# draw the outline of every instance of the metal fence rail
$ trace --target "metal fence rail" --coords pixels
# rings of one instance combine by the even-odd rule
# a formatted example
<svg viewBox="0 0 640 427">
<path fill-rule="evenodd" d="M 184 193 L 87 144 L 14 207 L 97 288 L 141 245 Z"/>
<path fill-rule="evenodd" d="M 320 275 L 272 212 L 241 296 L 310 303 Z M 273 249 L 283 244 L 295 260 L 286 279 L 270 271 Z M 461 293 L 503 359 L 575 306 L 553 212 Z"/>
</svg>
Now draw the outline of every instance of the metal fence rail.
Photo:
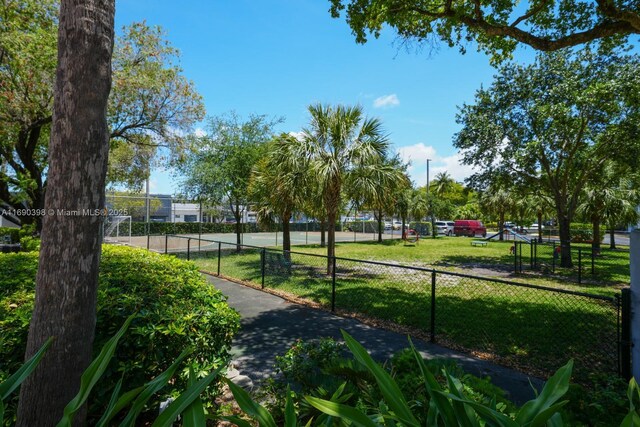
<svg viewBox="0 0 640 427">
<path fill-rule="evenodd" d="M 240 245 L 179 236 L 164 236 L 164 252 L 197 261 L 203 270 L 268 288 L 279 290 L 316 303 L 330 310 L 355 314 L 361 317 L 401 325 L 433 341 L 505 362 L 513 366 L 525 367 L 542 375 L 548 374 L 563 365 L 570 358 L 574 358 L 576 377 L 585 379 L 590 372 L 627 374 L 628 368 L 626 338 L 621 336 L 621 305 L 619 296 L 614 298 L 431 269 L 394 264 L 284 251 L 248 245 Z M 538 246 L 538 257 L 530 252 L 514 259 L 541 260 L 546 247 Z"/>
</svg>

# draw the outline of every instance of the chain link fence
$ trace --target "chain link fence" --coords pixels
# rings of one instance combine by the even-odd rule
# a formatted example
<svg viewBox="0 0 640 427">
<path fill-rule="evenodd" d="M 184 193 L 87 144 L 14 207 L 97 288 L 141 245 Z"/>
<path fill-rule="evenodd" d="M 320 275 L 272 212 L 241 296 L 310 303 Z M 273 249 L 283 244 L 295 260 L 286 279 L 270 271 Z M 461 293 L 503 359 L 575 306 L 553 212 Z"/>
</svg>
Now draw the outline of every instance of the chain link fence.
<svg viewBox="0 0 640 427">
<path fill-rule="evenodd" d="M 518 273 L 537 272 L 544 274 L 558 275 L 581 284 L 585 283 L 606 285 L 611 284 L 626 284 L 630 283 L 629 256 L 629 248 L 615 249 L 601 248 L 599 252 L 594 251 L 589 247 L 583 247 L 576 245 L 571 246 L 571 267 L 561 267 L 561 247 L 557 242 L 541 243 L 532 240 L 530 243 L 522 242 L 514 242 L 515 255 L 514 271 Z"/>
<path fill-rule="evenodd" d="M 575 377 L 585 379 L 591 372 L 620 373 L 625 370 L 623 340 L 620 335 L 621 316 L 620 299 L 449 272 L 395 264 L 300 253 L 178 236 L 164 236 L 164 251 L 195 261 L 203 271 L 294 296 L 333 311 L 371 321 L 378 325 L 399 325 L 409 332 L 438 343 L 544 376 L 559 368 L 570 358 L 575 359 Z"/>
</svg>

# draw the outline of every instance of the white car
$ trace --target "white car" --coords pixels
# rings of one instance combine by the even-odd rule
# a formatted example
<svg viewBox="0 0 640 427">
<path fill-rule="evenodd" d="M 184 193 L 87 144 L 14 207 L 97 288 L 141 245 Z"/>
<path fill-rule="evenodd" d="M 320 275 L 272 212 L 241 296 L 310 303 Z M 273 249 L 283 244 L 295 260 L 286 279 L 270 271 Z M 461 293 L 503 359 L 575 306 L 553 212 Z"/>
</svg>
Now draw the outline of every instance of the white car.
<svg viewBox="0 0 640 427">
<path fill-rule="evenodd" d="M 394 221 L 392 225 L 392 228 L 395 230 L 400 230 L 402 226 L 402 223 L 399 221 Z"/>
<path fill-rule="evenodd" d="M 454 222 L 452 221 L 442 221 L 438 220 L 436 221 L 435 222 L 435 226 L 438 234 L 449 236 L 453 235 Z"/>
<path fill-rule="evenodd" d="M 384 228 L 385 230 L 389 230 L 393 227 L 392 226 L 391 222 L 384 222 Z"/>
</svg>

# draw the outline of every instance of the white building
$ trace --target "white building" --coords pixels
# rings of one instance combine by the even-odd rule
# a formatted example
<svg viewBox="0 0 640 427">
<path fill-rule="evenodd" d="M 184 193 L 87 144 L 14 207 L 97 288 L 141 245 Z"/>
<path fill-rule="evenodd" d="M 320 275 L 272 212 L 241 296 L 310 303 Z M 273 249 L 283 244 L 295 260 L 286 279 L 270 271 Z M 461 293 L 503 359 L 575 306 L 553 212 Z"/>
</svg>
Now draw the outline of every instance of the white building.
<svg viewBox="0 0 640 427">
<path fill-rule="evenodd" d="M 173 202 L 171 206 L 171 222 L 201 222 L 201 213 L 200 204 L 192 203 L 177 203 Z"/>
<path fill-rule="evenodd" d="M 20 226 L 7 219 L 0 215 L 0 227 L 19 228 L 20 228 Z"/>
</svg>

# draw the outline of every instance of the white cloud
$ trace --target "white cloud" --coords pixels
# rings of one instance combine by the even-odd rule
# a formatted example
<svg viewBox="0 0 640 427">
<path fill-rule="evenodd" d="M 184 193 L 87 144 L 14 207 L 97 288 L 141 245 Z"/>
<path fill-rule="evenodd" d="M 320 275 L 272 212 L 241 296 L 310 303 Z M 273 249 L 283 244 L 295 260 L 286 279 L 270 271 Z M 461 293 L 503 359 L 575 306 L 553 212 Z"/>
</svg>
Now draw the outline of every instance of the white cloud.
<svg viewBox="0 0 640 427">
<path fill-rule="evenodd" d="M 301 131 L 298 132 L 292 131 L 289 132 L 289 136 L 290 135 L 297 139 L 298 141 L 302 141 L 303 136 L 303 132 Z"/>
<path fill-rule="evenodd" d="M 396 94 L 389 94 L 391 95 L 386 95 L 376 98 L 373 103 L 374 108 L 378 108 L 393 107 L 400 105 L 400 102 Z"/>
<path fill-rule="evenodd" d="M 425 145 L 424 143 L 419 143 L 414 145 L 399 147 L 397 151 L 403 161 L 410 164 L 408 171 L 410 178 L 415 182 L 417 186 L 424 186 L 427 180 L 426 171 L 426 167 L 427 159 L 430 159 L 429 172 L 430 179 L 434 178 L 437 173 L 446 172 L 455 180 L 461 182 L 475 172 L 471 166 L 462 164 L 460 152 L 449 156 L 444 156 L 439 155 L 434 147 Z"/>
<path fill-rule="evenodd" d="M 206 134 L 206 132 L 201 128 L 196 128 L 194 132 L 195 136 L 200 137 L 205 136 Z"/>
</svg>

